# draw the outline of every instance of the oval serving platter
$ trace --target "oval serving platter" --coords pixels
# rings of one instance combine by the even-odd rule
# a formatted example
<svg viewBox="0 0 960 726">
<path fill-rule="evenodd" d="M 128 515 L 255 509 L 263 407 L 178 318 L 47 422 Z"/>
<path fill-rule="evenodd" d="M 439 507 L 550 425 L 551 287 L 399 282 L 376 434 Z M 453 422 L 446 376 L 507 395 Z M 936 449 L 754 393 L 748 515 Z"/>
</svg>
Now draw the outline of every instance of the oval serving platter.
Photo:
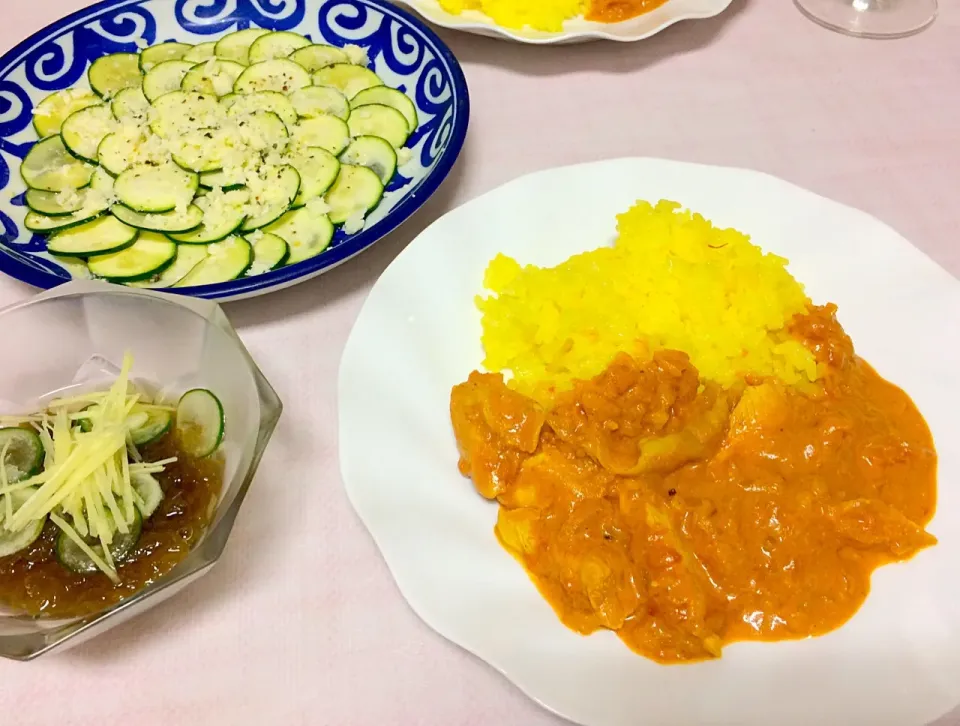
<svg viewBox="0 0 960 726">
<path fill-rule="evenodd" d="M 0 58 L 0 271 L 31 285 L 46 289 L 86 274 L 85 267 L 48 254 L 45 239 L 24 229 L 26 187 L 19 174 L 20 163 L 37 139 L 31 122 L 34 105 L 54 91 L 86 84 L 86 73 L 93 60 L 114 52 L 136 52 L 145 45 L 171 41 L 195 44 L 212 41 L 230 32 L 249 27 L 297 32 L 317 42 L 339 46 L 356 45 L 366 50 L 370 67 L 389 85 L 403 91 L 415 104 L 421 122 L 407 143 L 413 156 L 390 183 L 379 206 L 368 217 L 364 229 L 350 236 L 339 228 L 330 246 L 318 256 L 276 270 L 223 283 L 171 290 L 183 294 L 225 301 L 259 295 L 296 284 L 327 271 L 363 251 L 403 223 L 436 191 L 456 161 L 464 142 L 469 116 L 469 96 L 463 72 L 450 50 L 431 30 L 409 13 L 383 0 L 105 0 L 64 18 L 34 34 Z"/>
</svg>

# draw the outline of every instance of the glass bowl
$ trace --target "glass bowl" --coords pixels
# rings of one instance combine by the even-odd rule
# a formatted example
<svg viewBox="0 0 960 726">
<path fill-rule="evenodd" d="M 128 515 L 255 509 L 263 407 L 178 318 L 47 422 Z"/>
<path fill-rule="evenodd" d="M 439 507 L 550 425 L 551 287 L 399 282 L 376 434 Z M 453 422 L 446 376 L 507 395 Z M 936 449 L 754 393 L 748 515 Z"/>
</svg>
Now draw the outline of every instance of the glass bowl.
<svg viewBox="0 0 960 726">
<path fill-rule="evenodd" d="M 132 380 L 155 386 L 175 397 L 193 386 L 212 389 L 223 403 L 226 425 L 221 451 L 225 459 L 223 486 L 217 511 L 203 538 L 173 571 L 129 598 L 94 615 L 70 619 L 35 618 L 0 609 L 0 656 L 24 661 L 68 644 L 75 645 L 161 602 L 207 572 L 221 556 L 240 507 L 283 408 L 279 399 L 256 365 L 219 306 L 208 301 L 116 286 L 94 281 L 79 281 L 66 284 L 0 311 L 0 337 L 7 342 L 0 378 L 0 414 L 35 413 L 52 394 L 77 387 L 106 389 L 117 373 L 125 351 L 133 354 Z"/>
</svg>

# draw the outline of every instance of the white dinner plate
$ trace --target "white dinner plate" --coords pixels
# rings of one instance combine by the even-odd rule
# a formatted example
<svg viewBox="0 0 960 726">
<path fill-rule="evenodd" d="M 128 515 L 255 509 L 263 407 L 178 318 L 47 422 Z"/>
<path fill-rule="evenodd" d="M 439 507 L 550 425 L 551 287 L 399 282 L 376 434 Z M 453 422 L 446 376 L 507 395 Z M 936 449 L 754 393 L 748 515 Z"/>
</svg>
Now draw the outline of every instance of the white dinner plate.
<svg viewBox="0 0 960 726">
<path fill-rule="evenodd" d="M 399 0 L 436 25 L 475 34 L 533 44 L 557 44 L 576 43 L 602 39 L 625 42 L 637 41 L 649 37 L 682 20 L 710 18 L 718 15 L 729 7 L 733 0 L 670 0 L 652 11 L 618 23 L 604 23 L 592 22 L 579 18 L 571 19 L 564 24 L 563 32 L 546 32 L 527 29 L 515 30 L 498 26 L 488 17 L 477 11 L 467 11 L 459 15 L 448 13 L 437 0 Z"/>
<path fill-rule="evenodd" d="M 494 666 L 542 705 L 578 723 L 599 726 L 727 724 L 767 726 L 921 726 L 960 702 L 960 378 L 960 284 L 893 230 L 869 216 L 758 172 L 649 159 L 625 159 L 550 170 L 518 179 L 451 212 L 430 226 L 396 259 L 371 291 L 346 347 L 340 373 L 340 449 L 342 472 L 349 497 L 379 546 L 405 598 L 429 626 Z M 757 245 L 790 259 L 789 269 L 816 303 L 837 302 L 841 321 L 862 356 L 911 395 L 931 427 L 939 452 L 939 504 L 929 529 L 940 542 L 908 562 L 880 568 L 865 606 L 844 626 L 827 636 L 791 642 L 731 644 L 718 661 L 662 667 L 633 653 L 610 631 L 582 637 L 564 627 L 524 572 L 493 536 L 498 505 L 482 499 L 457 469 L 458 456 L 449 418 L 449 390 L 481 364 L 480 319 L 474 304 L 488 260 L 501 251 L 524 263 L 551 264 L 614 239 L 615 217 L 639 199 L 677 201 L 716 222 L 748 232 Z"/>
</svg>

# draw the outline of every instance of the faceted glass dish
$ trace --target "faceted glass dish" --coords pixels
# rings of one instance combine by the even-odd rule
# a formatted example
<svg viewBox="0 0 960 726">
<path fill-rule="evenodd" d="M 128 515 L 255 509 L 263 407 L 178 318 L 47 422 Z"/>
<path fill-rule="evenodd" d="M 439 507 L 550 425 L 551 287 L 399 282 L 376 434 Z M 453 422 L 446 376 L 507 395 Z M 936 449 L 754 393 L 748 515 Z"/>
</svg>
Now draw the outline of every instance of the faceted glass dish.
<svg viewBox="0 0 960 726">
<path fill-rule="evenodd" d="M 70 619 L 34 618 L 0 608 L 0 656 L 25 661 L 67 644 L 75 645 L 155 605 L 207 572 L 222 554 L 239 509 L 283 408 L 278 396 L 257 367 L 221 309 L 213 302 L 88 281 L 67 283 L 22 303 L 0 310 L 0 337 L 8 342 L 0 375 L 0 414 L 21 414 L 39 411 L 52 396 L 75 390 L 103 390 L 113 381 L 126 350 L 134 357 L 131 379 L 145 388 L 152 388 L 171 401 L 192 387 L 205 387 L 215 392 L 223 404 L 226 424 L 221 451 L 226 463 L 218 510 L 203 537 L 182 562 L 167 575 L 127 599 L 94 615 Z"/>
</svg>

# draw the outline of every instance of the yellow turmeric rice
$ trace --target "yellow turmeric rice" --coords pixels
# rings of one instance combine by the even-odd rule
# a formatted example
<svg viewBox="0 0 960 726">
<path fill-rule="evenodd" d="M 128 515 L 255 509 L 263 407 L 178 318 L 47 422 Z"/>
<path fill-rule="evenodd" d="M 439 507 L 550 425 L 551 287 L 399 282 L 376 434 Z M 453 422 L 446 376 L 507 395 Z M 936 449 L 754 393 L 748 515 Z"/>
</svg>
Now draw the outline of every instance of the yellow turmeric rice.
<svg viewBox="0 0 960 726">
<path fill-rule="evenodd" d="M 477 10 L 487 15 L 497 24 L 507 28 L 520 29 L 526 27 L 549 32 L 560 32 L 564 21 L 582 14 L 584 10 L 584 0 L 439 0 L 441 7 L 452 14 L 459 14 L 465 10 Z"/>
<path fill-rule="evenodd" d="M 681 209 L 679 204 L 663 200 L 655 205 L 642 201 L 618 217 L 618 237 L 614 245 L 577 255 L 553 268 L 525 266 L 502 254 L 490 261 L 483 284 L 493 294 L 476 299 L 481 312 L 487 370 L 513 372 L 513 387 L 546 403 L 556 391 L 570 388 L 573 379 L 585 379 L 601 373 L 619 350 L 645 358 L 659 348 L 685 351 L 704 377 L 726 386 L 748 375 L 778 378 L 786 384 L 804 384 L 818 379 L 817 365 L 810 351 L 783 330 L 792 316 L 805 310 L 809 302 L 801 285 L 786 270 L 787 260 L 763 251 L 736 229 L 718 229 L 700 215 Z"/>
</svg>

